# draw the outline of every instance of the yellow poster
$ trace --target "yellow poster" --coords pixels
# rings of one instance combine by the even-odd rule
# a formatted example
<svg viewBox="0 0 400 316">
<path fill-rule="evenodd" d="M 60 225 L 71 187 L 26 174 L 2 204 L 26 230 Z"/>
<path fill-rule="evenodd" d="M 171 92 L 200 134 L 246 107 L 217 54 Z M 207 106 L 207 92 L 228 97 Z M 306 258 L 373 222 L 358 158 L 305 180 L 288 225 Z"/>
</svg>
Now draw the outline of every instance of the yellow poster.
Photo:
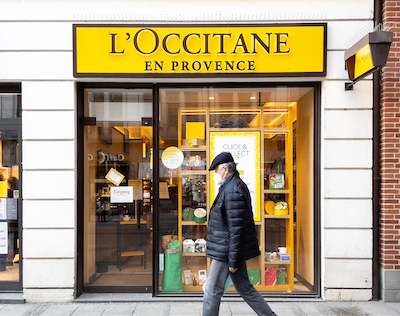
<svg viewBox="0 0 400 316">
<path fill-rule="evenodd" d="M 0 198 L 7 198 L 8 196 L 7 192 L 8 190 L 7 181 L 0 181 Z"/>
<path fill-rule="evenodd" d="M 229 152 L 232 154 L 241 178 L 248 187 L 252 201 L 252 209 L 255 221 L 261 221 L 261 139 L 260 132 L 256 131 L 252 132 L 210 132 L 210 162 L 221 152 Z M 210 200 L 211 206 L 218 193 L 218 188 L 212 180 L 210 186 Z"/>
</svg>

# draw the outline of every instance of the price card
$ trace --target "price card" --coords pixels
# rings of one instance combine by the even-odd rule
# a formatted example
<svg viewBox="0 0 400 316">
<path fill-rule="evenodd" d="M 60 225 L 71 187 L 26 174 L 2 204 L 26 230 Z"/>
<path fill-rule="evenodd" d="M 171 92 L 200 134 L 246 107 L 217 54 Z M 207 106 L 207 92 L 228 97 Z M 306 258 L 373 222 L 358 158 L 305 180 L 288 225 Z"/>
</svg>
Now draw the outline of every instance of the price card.
<svg viewBox="0 0 400 316">
<path fill-rule="evenodd" d="M 114 185 L 119 186 L 120 182 L 121 183 L 125 176 L 116 170 L 117 169 L 111 168 L 105 177 L 108 180 L 114 184 Z"/>
</svg>

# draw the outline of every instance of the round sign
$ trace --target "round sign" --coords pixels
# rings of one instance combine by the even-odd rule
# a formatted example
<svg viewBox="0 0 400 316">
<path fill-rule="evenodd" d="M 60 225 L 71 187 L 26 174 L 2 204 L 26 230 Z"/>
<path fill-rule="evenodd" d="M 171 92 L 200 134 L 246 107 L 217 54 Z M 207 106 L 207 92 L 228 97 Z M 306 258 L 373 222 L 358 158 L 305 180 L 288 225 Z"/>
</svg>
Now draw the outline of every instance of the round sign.
<svg viewBox="0 0 400 316">
<path fill-rule="evenodd" d="M 175 147 L 169 147 L 164 150 L 164 151 L 162 155 L 162 162 L 165 166 L 166 167 L 170 169 L 175 169 L 179 168 L 182 164 L 183 162 L 184 156 L 182 152 L 179 148 Z"/>
</svg>

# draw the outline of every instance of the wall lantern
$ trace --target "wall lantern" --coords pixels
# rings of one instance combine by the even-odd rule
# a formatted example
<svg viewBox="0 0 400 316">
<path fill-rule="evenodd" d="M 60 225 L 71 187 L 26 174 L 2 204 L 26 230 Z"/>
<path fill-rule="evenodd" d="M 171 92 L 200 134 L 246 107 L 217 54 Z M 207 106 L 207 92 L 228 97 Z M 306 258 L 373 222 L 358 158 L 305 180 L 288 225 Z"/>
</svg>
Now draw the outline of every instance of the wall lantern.
<svg viewBox="0 0 400 316">
<path fill-rule="evenodd" d="M 345 90 L 352 90 L 355 83 L 363 78 L 376 71 L 381 69 L 386 63 L 393 38 L 393 33 L 385 31 L 370 32 L 345 52 L 345 56 L 344 56 L 346 68 L 348 72 L 349 79 L 353 82 L 345 83 Z"/>
</svg>

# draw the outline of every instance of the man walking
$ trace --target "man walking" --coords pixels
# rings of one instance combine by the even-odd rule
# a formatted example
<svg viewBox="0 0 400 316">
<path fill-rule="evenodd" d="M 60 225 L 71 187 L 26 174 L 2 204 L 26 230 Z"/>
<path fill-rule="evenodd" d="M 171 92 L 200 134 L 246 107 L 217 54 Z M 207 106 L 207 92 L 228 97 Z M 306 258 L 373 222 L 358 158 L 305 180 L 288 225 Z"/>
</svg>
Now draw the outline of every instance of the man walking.
<svg viewBox="0 0 400 316">
<path fill-rule="evenodd" d="M 207 230 L 207 243 L 206 256 L 212 259 L 211 265 L 205 288 L 203 303 L 203 316 L 218 316 L 221 298 L 223 294 L 225 283 L 229 274 L 237 291 L 258 315 L 276 315 L 249 281 L 247 271 L 246 260 L 256 257 L 260 254 L 258 239 L 253 217 L 250 194 L 246 185 L 240 178 L 232 155 L 227 152 L 222 152 L 214 158 L 209 169 L 215 171 L 214 178 L 215 183 L 220 186 L 218 195 L 215 199 L 210 211 Z"/>
</svg>

